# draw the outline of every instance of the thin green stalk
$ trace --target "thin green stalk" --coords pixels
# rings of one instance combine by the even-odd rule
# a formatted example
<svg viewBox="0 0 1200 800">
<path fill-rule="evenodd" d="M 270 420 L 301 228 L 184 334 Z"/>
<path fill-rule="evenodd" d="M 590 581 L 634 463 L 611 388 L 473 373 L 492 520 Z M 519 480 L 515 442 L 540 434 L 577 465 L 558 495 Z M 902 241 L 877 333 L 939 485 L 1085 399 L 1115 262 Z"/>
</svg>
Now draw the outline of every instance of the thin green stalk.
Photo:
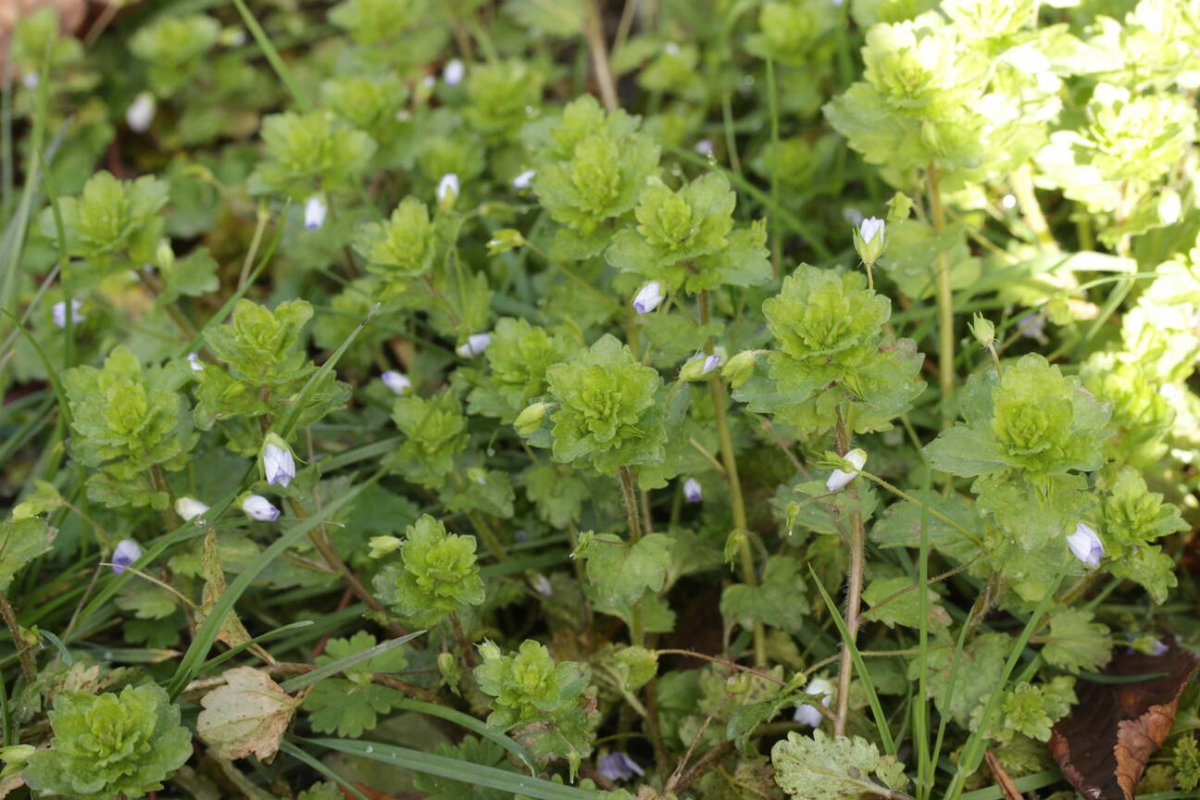
<svg viewBox="0 0 1200 800">
<path fill-rule="evenodd" d="M 710 381 L 715 416 L 725 477 L 729 486 L 731 511 L 733 518 L 735 533 L 739 538 L 739 559 L 742 578 L 748 586 L 758 586 L 758 578 L 752 550 L 748 538 L 749 526 L 735 452 L 727 418 L 727 405 L 726 389 L 720 376 L 716 375 Z M 761 667 L 767 664 L 765 629 L 761 622 L 755 622 L 753 629 L 753 640 L 755 664 Z M 709 296 L 707 291 L 700 291 L 698 298 L 701 325 L 706 325 L 710 319 Z M 711 338 L 706 343 L 705 352 L 710 355 L 714 352 L 714 344 Z"/>
<path fill-rule="evenodd" d="M 243 0 L 233 0 L 234 4 L 250 32 L 272 68 L 290 93 L 298 107 L 305 112 L 311 110 L 312 106 L 310 99 L 297 82 L 275 46 Z"/>
<path fill-rule="evenodd" d="M 771 159 L 770 192 L 773 205 L 779 207 L 779 166 L 780 156 L 779 133 L 779 115 L 774 63 L 769 57 L 766 62 L 766 75 L 770 123 Z M 772 262 L 776 280 L 780 278 L 781 266 L 781 232 L 779 220 L 772 218 Z"/>
<path fill-rule="evenodd" d="M 954 359 L 955 344 L 953 292 L 950 272 L 949 253 L 943 249 L 937 254 L 936 269 L 936 290 L 939 326 L 939 378 L 943 427 L 948 427 L 952 422 L 950 400 L 955 390 Z M 945 230 L 946 220 L 938 183 L 939 173 L 936 164 L 931 160 L 926 169 L 931 217 L 935 232 L 939 235 Z"/>
<path fill-rule="evenodd" d="M 917 699 L 913 706 L 913 730 L 916 741 L 918 774 L 915 794 L 919 800 L 927 800 L 931 793 L 933 781 L 933 764 L 930 758 L 928 691 L 928 567 L 929 547 L 928 524 L 928 511 L 923 509 L 921 514 L 920 543 L 918 566 L 918 608 L 919 634 L 917 659 L 918 673 Z M 929 489 L 930 471 L 925 469 L 925 489 Z"/>
</svg>

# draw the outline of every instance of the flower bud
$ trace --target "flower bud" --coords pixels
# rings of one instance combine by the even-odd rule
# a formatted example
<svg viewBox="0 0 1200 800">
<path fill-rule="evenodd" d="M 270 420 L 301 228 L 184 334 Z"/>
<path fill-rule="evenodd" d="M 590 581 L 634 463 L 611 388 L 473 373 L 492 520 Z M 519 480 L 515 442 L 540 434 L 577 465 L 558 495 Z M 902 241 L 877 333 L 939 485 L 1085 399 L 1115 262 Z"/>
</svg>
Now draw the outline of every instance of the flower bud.
<svg viewBox="0 0 1200 800">
<path fill-rule="evenodd" d="M 479 356 L 487 349 L 491 342 L 491 334 L 487 332 L 470 335 L 467 341 L 456 348 L 456 352 L 460 357 L 471 358 Z"/>
<path fill-rule="evenodd" d="M 684 483 L 682 489 L 686 503 L 700 503 L 703 498 L 702 488 L 699 482 L 693 477 L 688 477 Z"/>
<path fill-rule="evenodd" d="M 1075 532 L 1067 537 L 1068 546 L 1075 557 L 1089 568 L 1097 568 L 1105 552 L 1103 545 L 1095 530 L 1081 521 L 1077 526 Z"/>
<path fill-rule="evenodd" d="M 67 322 L 66 304 L 62 300 L 52 305 L 51 311 L 52 319 L 54 323 L 59 329 L 65 329 Z M 82 304 L 80 300 L 76 299 L 70 301 L 71 315 L 74 323 L 82 322 L 85 318 L 79 311 Z"/>
<path fill-rule="evenodd" d="M 131 539 L 123 539 L 118 542 L 111 558 L 112 569 L 115 574 L 122 574 L 126 568 L 142 557 L 142 551 L 139 544 Z"/>
<path fill-rule="evenodd" d="M 795 722 L 814 728 L 818 727 L 825 718 L 817 707 L 807 704 L 801 704 L 796 707 L 793 718 Z M 833 685 L 829 681 L 822 678 L 813 678 L 804 690 L 805 694 L 820 697 L 822 705 L 828 708 L 833 689 Z"/>
<path fill-rule="evenodd" d="M 438 184 L 436 191 L 436 195 L 440 206 L 445 210 L 452 209 L 460 192 L 460 184 L 458 176 L 454 173 L 448 173 L 443 175 Z"/>
<path fill-rule="evenodd" d="M 307 199 L 304 209 L 304 225 L 307 230 L 316 230 L 321 228 L 324 224 L 328 209 L 323 197 L 319 194 L 314 194 Z"/>
<path fill-rule="evenodd" d="M 187 361 L 192 372 L 199 372 L 204 369 L 204 365 L 197 352 L 190 352 L 187 356 Z"/>
<path fill-rule="evenodd" d="M 538 402 L 528 406 L 519 413 L 514 422 L 514 427 L 521 436 L 529 436 L 540 430 L 544 422 L 549 405 L 543 402 Z"/>
<path fill-rule="evenodd" d="M 276 485 L 287 487 L 295 476 L 296 470 L 294 458 L 289 446 L 277 435 L 272 433 L 267 435 L 261 453 L 262 466 L 265 479 L 269 485 Z"/>
<path fill-rule="evenodd" d="M 853 467 L 853 471 L 845 471 L 835 468 L 827 480 L 826 487 L 829 492 L 836 492 L 846 487 L 858 474 L 865 464 L 867 459 L 867 454 L 864 449 L 856 448 L 844 454 L 843 460 Z"/>
<path fill-rule="evenodd" d="M 397 550 L 404 541 L 394 536 L 386 535 L 371 537 L 368 542 L 370 548 L 369 557 L 375 559 L 380 558 Z"/>
<path fill-rule="evenodd" d="M 736 354 L 727 361 L 723 367 L 721 374 L 732 388 L 738 387 L 745 383 L 753 374 L 758 351 L 748 350 Z"/>
<path fill-rule="evenodd" d="M 524 190 L 531 187 L 536 174 L 536 171 L 530 169 L 522 172 L 515 177 L 512 181 L 513 188 L 520 190 Z"/>
<path fill-rule="evenodd" d="M 522 246 L 525 244 L 525 239 L 521 232 L 515 229 L 502 229 L 496 231 L 487 243 L 488 254 L 492 256 L 497 255 Z"/>
<path fill-rule="evenodd" d="M 268 522 L 272 522 L 278 519 L 280 515 L 280 511 L 264 497 L 260 495 L 247 495 L 241 504 L 242 510 L 254 520 Z"/>
<path fill-rule="evenodd" d="M 531 585 L 535 592 L 544 597 L 551 597 L 553 594 L 553 588 L 549 579 L 544 574 L 538 573 L 531 578 Z"/>
<path fill-rule="evenodd" d="M 635 776 L 644 776 L 644 770 L 629 756 L 623 752 L 614 752 L 602 756 L 597 763 L 597 770 L 598 774 L 610 781 L 616 783 L 630 780 Z"/>
<path fill-rule="evenodd" d="M 194 498 L 188 497 L 180 497 L 175 502 L 174 507 L 177 514 L 185 521 L 189 521 L 209 510 L 208 506 L 202 502 Z"/>
<path fill-rule="evenodd" d="M 156 101 L 154 95 L 146 90 L 136 96 L 126 111 L 126 122 L 131 131 L 142 134 L 148 130 L 154 118 L 156 111 Z"/>
<path fill-rule="evenodd" d="M 680 378 L 686 381 L 696 381 L 705 379 L 721 366 L 722 362 L 721 356 L 717 354 L 704 355 L 700 354 L 686 362 L 680 372 Z"/>
<path fill-rule="evenodd" d="M 636 295 L 632 303 L 633 307 L 638 314 L 645 314 L 650 312 L 657 308 L 664 298 L 661 289 L 661 284 L 657 281 L 652 281 L 641 288 Z"/>
<path fill-rule="evenodd" d="M 165 238 L 160 241 L 156 250 L 155 261 L 159 270 L 169 270 L 175 265 L 175 255 L 168 239 Z"/>
<path fill-rule="evenodd" d="M 874 265 L 882 253 L 886 245 L 886 224 L 884 220 L 875 217 L 871 217 L 863 220 L 853 232 L 854 246 L 864 264 L 869 268 Z"/>
<path fill-rule="evenodd" d="M 976 313 L 969 325 L 970 331 L 983 348 L 989 348 L 993 346 L 995 342 L 995 328 L 993 323 L 988 320 L 980 313 Z"/>
<path fill-rule="evenodd" d="M 380 378 L 387 388 L 396 394 L 402 396 L 410 392 L 412 388 L 412 382 L 404 373 L 392 370 L 382 372 Z"/>
<path fill-rule="evenodd" d="M 465 67 L 462 61 L 456 58 L 447 62 L 443 70 L 442 77 L 446 84 L 452 86 L 458 86 L 462 81 L 465 75 Z"/>
</svg>

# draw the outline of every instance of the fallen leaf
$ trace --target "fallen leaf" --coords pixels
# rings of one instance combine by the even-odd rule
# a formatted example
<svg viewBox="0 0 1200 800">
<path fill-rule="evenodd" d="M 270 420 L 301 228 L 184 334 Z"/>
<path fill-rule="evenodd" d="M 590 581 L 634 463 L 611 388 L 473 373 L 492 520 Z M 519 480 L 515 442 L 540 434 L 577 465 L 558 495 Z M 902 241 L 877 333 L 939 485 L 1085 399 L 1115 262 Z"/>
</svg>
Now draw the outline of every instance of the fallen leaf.
<svg viewBox="0 0 1200 800">
<path fill-rule="evenodd" d="M 1173 646 L 1160 655 L 1126 652 L 1114 658 L 1102 674 L 1114 678 L 1148 676 L 1141 680 L 1106 683 L 1081 680 L 1076 684 L 1077 706 L 1054 726 L 1049 746 L 1064 776 L 1087 800 L 1133 800 L 1135 788 L 1150 758 L 1169 734 L 1181 693 L 1200 665 L 1200 660 L 1185 650 Z"/>
<path fill-rule="evenodd" d="M 207 693 L 201 700 L 203 710 L 197 720 L 197 732 L 217 757 L 228 759 L 241 758 L 253 753 L 262 761 L 270 759 L 276 752 L 298 704 L 297 700 L 289 696 L 266 673 L 247 667 L 230 669 L 224 673 L 225 685 Z"/>
</svg>

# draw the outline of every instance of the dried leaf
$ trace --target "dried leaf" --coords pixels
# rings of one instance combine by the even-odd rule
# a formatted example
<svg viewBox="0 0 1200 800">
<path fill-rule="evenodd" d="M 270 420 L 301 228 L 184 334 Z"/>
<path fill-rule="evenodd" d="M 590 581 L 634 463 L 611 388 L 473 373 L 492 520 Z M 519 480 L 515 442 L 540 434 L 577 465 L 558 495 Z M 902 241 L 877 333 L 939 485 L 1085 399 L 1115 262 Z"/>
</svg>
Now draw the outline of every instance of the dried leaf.
<svg viewBox="0 0 1200 800">
<path fill-rule="evenodd" d="M 229 670 L 224 673 L 226 684 L 206 694 L 201 701 L 203 709 L 197 720 L 197 731 L 217 757 L 229 759 L 241 758 L 253 753 L 262 761 L 270 759 L 276 752 L 298 704 L 297 700 L 289 696 L 266 674 L 252 668 L 242 667 Z"/>
<path fill-rule="evenodd" d="M 197 612 L 197 622 L 200 623 L 211 611 L 225 592 L 227 587 L 220 559 L 219 546 L 215 530 L 210 530 L 205 538 L 201 555 L 201 575 L 205 581 L 203 589 L 201 605 Z M 251 637 L 242 624 L 233 609 L 230 609 L 223 621 L 217 638 L 229 647 L 235 647 L 250 641 Z"/>
<path fill-rule="evenodd" d="M 1172 647 L 1159 656 L 1128 652 L 1116 656 L 1103 674 L 1115 678 L 1145 675 L 1147 679 L 1128 682 L 1101 683 L 1080 680 L 1075 687 L 1079 701 L 1070 714 L 1055 724 L 1050 742 L 1050 749 L 1065 777 L 1087 800 L 1133 800 L 1135 788 L 1150 758 L 1167 737 L 1174 720 L 1180 695 L 1200 665 L 1200 660 L 1187 651 Z"/>
</svg>

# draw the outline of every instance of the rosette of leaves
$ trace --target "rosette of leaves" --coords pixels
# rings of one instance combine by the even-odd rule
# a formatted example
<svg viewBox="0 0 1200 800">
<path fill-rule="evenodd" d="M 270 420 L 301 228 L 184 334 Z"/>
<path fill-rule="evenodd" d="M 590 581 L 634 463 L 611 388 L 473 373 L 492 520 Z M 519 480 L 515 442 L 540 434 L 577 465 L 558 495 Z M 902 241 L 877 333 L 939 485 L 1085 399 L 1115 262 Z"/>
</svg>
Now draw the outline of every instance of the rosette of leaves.
<svg viewBox="0 0 1200 800">
<path fill-rule="evenodd" d="M 758 31 L 747 38 L 746 50 L 764 60 L 771 60 L 782 68 L 781 83 L 786 89 L 780 97 L 782 108 L 807 116 L 818 110 L 825 95 L 823 84 L 830 74 L 836 39 L 831 35 L 841 23 L 841 11 L 837 5 L 816 0 L 792 0 L 788 2 L 766 2 L 758 11 Z"/>
<path fill-rule="evenodd" d="M 463 116 L 471 127 L 489 141 L 506 141 L 516 138 L 529 116 L 528 109 L 537 107 L 540 103 L 544 78 L 540 72 L 523 61 L 500 61 L 472 66 L 466 80 L 466 92 L 469 103 L 463 111 Z"/>
<path fill-rule="evenodd" d="M 1074 689 L 1075 678 L 1070 676 L 1058 676 L 1043 684 L 1034 684 L 1023 682 L 1005 692 L 998 714 L 993 715 L 989 729 L 983 732 L 988 739 L 999 742 L 1009 742 L 1018 734 L 1042 742 L 1049 741 L 1053 724 L 1066 715 L 1077 700 Z M 971 727 L 975 731 L 979 726 L 988 700 L 985 696 L 972 714 Z"/>
<path fill-rule="evenodd" d="M 152 176 L 144 176 L 133 181 L 120 181 L 107 171 L 101 171 L 89 177 L 79 197 L 64 197 L 57 200 L 67 256 L 85 263 L 68 267 L 76 287 L 90 287 L 117 271 L 156 262 L 156 253 L 163 231 L 163 220 L 158 214 L 168 201 L 168 184 Z M 58 243 L 58 225 L 52 207 L 41 214 L 40 224 L 43 234 Z"/>
<path fill-rule="evenodd" d="M 725 285 L 750 286 L 769 282 L 772 274 L 766 243 L 766 227 L 761 221 L 746 228 L 734 228 L 733 213 L 737 199 L 724 174 L 713 171 L 674 191 L 656 177 L 648 177 L 641 191 L 635 212 L 636 225 L 618 231 L 606 253 L 608 262 L 621 270 L 637 273 L 651 280 L 658 280 L 671 290 L 684 289 L 692 293 Z"/>
<path fill-rule="evenodd" d="M 1068 552 L 1066 538 L 1080 522 L 1089 518 L 1094 503 L 1085 474 L 1103 466 L 1103 444 L 1110 432 L 1108 407 L 1085 389 L 1077 378 L 1065 376 L 1042 357 L 1033 353 L 1004 368 L 1003 377 L 997 381 L 994 371 L 972 375 L 959 396 L 964 419 L 925 447 L 932 466 L 955 475 L 975 478 L 970 490 L 977 496 L 976 509 L 991 523 L 982 542 L 994 570 L 1004 575 L 1017 593 L 1026 600 L 1038 600 L 1062 574 L 1083 568 Z"/>
<path fill-rule="evenodd" d="M 1162 395 L 1152 372 L 1139 362 L 1121 360 L 1118 354 L 1110 352 L 1093 354 L 1080 368 L 1080 377 L 1085 387 L 1098 398 L 1110 404 L 1112 426 L 1115 432 L 1105 443 L 1105 454 L 1109 459 L 1142 468 L 1155 464 L 1167 451 L 1166 440 L 1176 416 L 1167 398 Z"/>
<path fill-rule="evenodd" d="M 163 782 L 192 755 L 191 733 L 180 723 L 180 712 L 160 686 L 151 684 L 138 687 L 126 687 L 119 693 L 90 694 L 77 691 L 61 691 L 56 694 L 49 718 L 53 733 L 49 748 L 36 750 L 21 774 L 30 787 L 40 792 L 59 794 L 82 800 L 105 800 L 122 797 L 138 797 L 163 788 Z"/>
<path fill-rule="evenodd" d="M 163 485 L 155 485 L 162 472 L 182 469 L 197 438 L 187 400 L 177 389 L 183 380 L 180 372 L 158 368 L 144 372 L 135 355 L 124 347 L 117 347 L 100 368 L 80 366 L 67 371 L 62 377 L 72 417 L 72 453 L 84 464 L 98 469 L 87 479 L 88 497 L 110 507 L 149 505 L 158 510 L 166 508 L 170 498 Z"/>
<path fill-rule="evenodd" d="M 751 410 L 769 412 L 783 422 L 808 432 L 834 429 L 840 417 L 849 430 L 859 433 L 887 429 L 895 417 L 905 412 L 925 386 L 918 378 L 922 358 L 911 339 L 894 340 L 883 331 L 890 314 L 890 300 L 866 288 L 866 280 L 860 273 L 843 273 L 802 265 L 784 282 L 779 295 L 763 303 L 763 312 L 779 348 L 768 356 L 770 389 L 749 382 L 735 391 L 735 396 L 751 403 Z"/>
<path fill-rule="evenodd" d="M 369 223 L 360 227 L 354 236 L 354 248 L 366 259 L 368 271 L 381 277 L 391 292 L 402 291 L 409 280 L 427 274 L 433 266 L 438 250 L 438 240 L 436 227 L 425 204 L 414 197 L 406 197 L 395 208 L 389 220 L 381 223 Z"/>
<path fill-rule="evenodd" d="M 247 187 L 252 194 L 276 193 L 301 200 L 318 191 L 333 191 L 351 186 L 362 175 L 376 149 L 376 144 L 369 135 L 351 127 L 328 112 L 316 111 L 303 114 L 290 112 L 267 116 L 262 123 L 261 134 L 266 150 L 265 155 L 248 179 Z"/>
<path fill-rule="evenodd" d="M 551 416 L 551 446 L 554 459 L 565 464 L 580 461 L 590 464 L 597 473 L 613 474 L 621 467 L 658 462 L 663 458 L 666 437 L 661 409 L 655 398 L 663 382 L 657 371 L 639 363 L 627 346 L 608 334 L 570 360 L 550 367 L 546 373 L 549 395 L 555 401 Z M 535 435 L 532 442 L 545 446 L 542 436 Z"/>
<path fill-rule="evenodd" d="M 531 640 L 525 640 L 515 653 L 505 654 L 494 644 L 486 641 L 479 649 L 483 662 L 473 670 L 481 692 L 493 698 L 487 725 L 504 731 L 519 728 L 518 737 L 541 764 L 563 756 L 568 760 L 573 778 L 580 761 L 591 753 L 594 731 L 599 715 L 586 709 L 589 675 L 578 663 L 568 661 L 556 663 L 545 646 Z"/>
<path fill-rule="evenodd" d="M 229 324 L 207 328 L 204 334 L 205 341 L 220 363 L 206 365 L 195 374 L 198 383 L 196 417 L 199 426 L 208 430 L 218 421 L 281 415 L 287 411 L 316 368 L 303 350 L 303 329 L 312 316 L 312 306 L 302 299 L 282 302 L 273 311 L 243 298 L 235 305 Z M 310 387 L 296 424 L 301 427 L 315 422 L 331 410 L 344 405 L 349 389 L 335 380 L 332 371 L 314 387 Z M 256 453 L 261 440 L 261 431 L 256 424 L 240 428 L 227 427 L 231 447 L 239 452 Z"/>
<path fill-rule="evenodd" d="M 1148 491 L 1145 478 L 1133 467 L 1124 467 L 1117 474 L 1110 491 L 1105 494 L 1101 503 L 1103 533 L 1107 570 L 1115 576 L 1134 581 L 1145 587 L 1155 601 L 1162 604 L 1169 589 L 1177 585 L 1174 559 L 1152 542 L 1170 534 L 1187 530 L 1189 526 L 1182 518 L 1178 506 L 1163 502 L 1163 495 Z"/>
<path fill-rule="evenodd" d="M 384 65 L 401 71 L 436 60 L 447 42 L 449 18 L 439 0 L 345 0 L 330 11 L 328 17 L 332 24 L 347 32 L 354 41 L 363 47 L 355 48 L 351 56 L 374 66 Z"/>
<path fill-rule="evenodd" d="M 1057 131 L 1051 135 L 1050 142 L 1037 156 L 1038 165 L 1048 181 L 1062 189 L 1066 196 L 1082 204 L 1092 213 L 1115 212 L 1120 223 L 1132 215 L 1142 198 L 1157 205 L 1157 198 L 1149 197 L 1150 189 L 1189 152 L 1196 137 L 1197 111 L 1185 99 L 1168 93 L 1138 96 L 1126 88 L 1102 83 L 1095 88 L 1086 108 L 1086 122 L 1079 129 Z M 1123 231 L 1119 226 L 1113 232 Z"/>
<path fill-rule="evenodd" d="M 534 154 L 536 173 L 533 186 L 541 205 L 553 219 L 562 226 L 556 244 L 562 255 L 580 259 L 600 253 L 611 237 L 610 224 L 633 209 L 646 178 L 655 173 L 661 151 L 652 139 L 639 131 L 639 120 L 620 111 L 605 114 L 594 97 L 584 96 L 567 105 L 560 116 L 527 125 L 524 134 L 527 147 Z"/>
<path fill-rule="evenodd" d="M 490 370 L 468 397 L 470 412 L 499 418 L 502 423 L 510 424 L 529 402 L 546 392 L 546 373 L 551 366 L 567 358 L 571 350 L 569 343 L 560 335 L 533 325 L 523 319 L 501 318 L 493 329 L 491 342 L 484 354 Z"/>
<path fill-rule="evenodd" d="M 309 715 L 309 721 L 315 731 L 356 738 L 375 727 L 380 714 L 385 714 L 406 697 L 401 691 L 373 683 L 375 673 L 398 673 L 407 667 L 407 659 L 402 649 L 394 648 L 348 667 L 337 678 L 327 678 L 317 683 L 305 696 L 302 707 Z M 328 641 L 324 654 L 315 659 L 318 665 L 323 666 L 369 650 L 378 644 L 374 636 L 360 631 L 349 639 L 335 638 Z"/>
<path fill-rule="evenodd" d="M 204 15 L 195 14 L 183 16 L 163 16 L 139 28 L 129 40 L 129 48 L 133 55 L 145 63 L 150 84 L 156 94 L 162 97 L 169 96 L 201 70 L 207 62 L 204 56 L 217 42 L 220 35 L 220 26 L 217 21 Z"/>
<path fill-rule="evenodd" d="M 341 76 L 322 82 L 320 89 L 321 100 L 335 115 L 355 128 L 367 134 L 380 146 L 373 159 L 375 165 L 381 167 L 400 166 L 411 167 L 412 123 L 401 118 L 409 93 L 405 84 L 394 73 L 376 76 Z"/>
<path fill-rule="evenodd" d="M 981 132 L 986 121 L 976 109 L 986 87 L 988 62 L 977 49 L 965 45 L 938 12 L 928 12 L 908 21 L 873 26 L 868 32 L 862 54 L 865 65 L 863 78 L 823 108 L 831 124 L 868 163 L 884 166 L 887 174 L 899 176 L 934 161 L 944 169 L 977 167 L 982 156 Z"/>
<path fill-rule="evenodd" d="M 460 401 L 451 393 L 445 392 L 428 399 L 413 395 L 397 398 L 393 404 L 392 419 L 406 438 L 389 460 L 393 467 L 408 480 L 433 489 L 442 488 L 447 476 L 455 469 L 455 457 L 465 449 L 468 437 L 467 424 Z"/>
<path fill-rule="evenodd" d="M 438 624 L 448 615 L 484 602 L 485 590 L 476 559 L 476 540 L 472 537 L 448 533 L 442 523 L 426 514 L 406 529 L 405 538 L 399 549 L 401 563 L 389 565 L 376 576 L 374 584 L 382 599 L 404 617 L 417 625 L 429 627 Z"/>
<path fill-rule="evenodd" d="M 1099 15 L 1088 26 L 1093 35 L 1087 41 L 1088 46 L 1098 51 L 1097 59 L 1105 66 L 1105 72 L 1114 82 L 1140 92 L 1165 93 L 1173 87 L 1186 91 L 1193 91 L 1200 86 L 1200 66 L 1194 57 L 1195 49 L 1200 43 L 1200 20 L 1188 5 L 1161 0 L 1150 0 L 1135 4 L 1122 21 L 1115 16 Z"/>
</svg>

